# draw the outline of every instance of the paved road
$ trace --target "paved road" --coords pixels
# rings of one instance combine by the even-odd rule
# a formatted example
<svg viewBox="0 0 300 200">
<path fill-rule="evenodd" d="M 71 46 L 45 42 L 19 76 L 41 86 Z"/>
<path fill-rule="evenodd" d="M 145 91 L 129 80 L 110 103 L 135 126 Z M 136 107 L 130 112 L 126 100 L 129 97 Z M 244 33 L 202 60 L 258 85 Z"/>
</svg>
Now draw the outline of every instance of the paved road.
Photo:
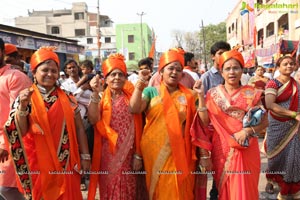
<svg viewBox="0 0 300 200">
<path fill-rule="evenodd" d="M 260 196 L 260 200 L 269 199 L 276 199 L 277 195 L 277 193 L 271 195 L 266 193 L 265 190 L 266 181 L 265 174 L 263 173 L 260 174 L 259 188 Z M 261 153 L 261 170 L 262 172 L 266 170 L 267 166 L 267 159 L 264 154 Z M 211 187 L 212 181 L 212 177 L 210 176 L 208 180 L 208 191 L 207 191 L 209 194 L 209 190 Z M 262 146 L 262 142 L 263 140 L 264 139 L 260 138 L 259 139 L 260 148 Z M 84 199 L 87 199 L 87 192 L 83 192 Z M 96 199 L 99 199 L 99 195 L 97 193 Z M 209 195 L 208 196 L 209 198 Z"/>
</svg>

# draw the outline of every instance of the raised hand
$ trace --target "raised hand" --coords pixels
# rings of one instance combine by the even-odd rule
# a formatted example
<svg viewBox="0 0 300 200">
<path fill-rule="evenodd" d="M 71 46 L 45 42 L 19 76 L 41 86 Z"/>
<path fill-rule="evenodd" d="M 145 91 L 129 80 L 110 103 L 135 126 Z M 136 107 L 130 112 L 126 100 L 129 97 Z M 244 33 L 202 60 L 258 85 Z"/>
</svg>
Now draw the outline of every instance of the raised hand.
<svg viewBox="0 0 300 200">
<path fill-rule="evenodd" d="M 22 110 L 26 110 L 27 107 L 31 99 L 32 94 L 33 92 L 33 88 L 29 87 L 31 88 L 27 88 L 23 90 L 19 93 L 20 105 L 19 109 Z"/>
<path fill-rule="evenodd" d="M 146 83 L 148 82 L 148 81 L 151 77 L 151 71 L 147 69 L 144 69 L 139 71 L 139 75 L 138 75 L 140 80 Z"/>
<path fill-rule="evenodd" d="M 93 91 L 98 93 L 102 91 L 103 89 L 102 82 L 100 77 L 97 73 L 97 75 L 91 79 L 90 84 L 91 87 Z"/>
<path fill-rule="evenodd" d="M 196 80 L 194 86 L 193 85 L 193 90 L 199 95 L 203 95 L 204 93 L 204 89 L 202 83 L 203 82 L 199 79 L 200 80 Z"/>
</svg>

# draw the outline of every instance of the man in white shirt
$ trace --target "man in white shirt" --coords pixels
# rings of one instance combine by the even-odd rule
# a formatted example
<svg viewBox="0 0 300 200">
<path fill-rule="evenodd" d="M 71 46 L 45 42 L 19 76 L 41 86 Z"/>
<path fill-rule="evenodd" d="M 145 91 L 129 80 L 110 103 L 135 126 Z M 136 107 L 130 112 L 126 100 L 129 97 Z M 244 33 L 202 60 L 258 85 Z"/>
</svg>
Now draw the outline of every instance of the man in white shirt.
<svg viewBox="0 0 300 200">
<path fill-rule="evenodd" d="M 145 69 L 149 69 L 152 73 L 153 69 L 153 59 L 151 57 L 148 57 L 141 59 L 138 63 L 139 70 Z M 135 71 L 128 77 L 128 81 L 129 81 L 134 85 L 135 85 L 138 79 L 138 72 L 135 72 Z"/>
<path fill-rule="evenodd" d="M 185 64 L 183 71 L 188 73 L 188 74 L 192 76 L 195 81 L 200 79 L 199 75 L 193 70 L 197 70 L 195 68 L 199 67 L 197 65 L 196 67 L 196 62 L 194 56 L 194 54 L 189 52 L 185 52 L 184 56 Z"/>
</svg>

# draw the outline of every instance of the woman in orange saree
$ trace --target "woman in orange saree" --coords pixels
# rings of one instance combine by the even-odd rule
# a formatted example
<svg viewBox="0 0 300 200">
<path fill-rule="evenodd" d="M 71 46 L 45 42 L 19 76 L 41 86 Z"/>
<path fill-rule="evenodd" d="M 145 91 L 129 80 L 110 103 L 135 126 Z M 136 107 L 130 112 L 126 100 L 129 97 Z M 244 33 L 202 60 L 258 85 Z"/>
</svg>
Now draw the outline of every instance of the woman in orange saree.
<svg viewBox="0 0 300 200">
<path fill-rule="evenodd" d="M 293 58 L 289 56 L 283 56 L 276 61 L 276 66 L 278 67 L 280 74 L 277 78 L 269 81 L 266 87 L 266 105 L 269 110 L 269 125 L 267 129 L 266 144 L 265 146 L 268 159 L 268 170 L 266 176 L 270 183 L 276 182 L 280 187 L 280 191 L 277 198 L 280 199 L 287 199 L 290 194 L 293 199 L 300 199 L 300 176 L 299 172 L 300 160 L 299 158 L 300 144 L 299 136 L 300 132 L 299 124 L 300 118 L 300 105 L 299 84 L 290 76 L 293 72 L 296 66 Z M 265 189 L 273 189 L 269 183 Z"/>
<path fill-rule="evenodd" d="M 135 87 L 134 93 L 130 100 L 130 108 L 133 113 L 140 113 L 145 111 L 146 121 L 141 141 L 141 151 L 146 172 L 146 183 L 149 194 L 149 200 L 157 199 L 162 200 L 166 199 L 179 200 L 190 200 L 194 199 L 193 191 L 195 178 L 193 172 L 195 169 L 195 147 L 191 145 L 190 129 L 193 117 L 196 113 L 195 104 L 196 101 L 191 90 L 186 88 L 179 83 L 181 77 L 184 64 L 183 50 L 179 49 L 171 49 L 163 54 L 160 59 L 159 72 L 162 78 L 160 86 L 154 87 L 146 87 L 146 80 L 149 80 L 150 70 L 141 70 L 139 74 L 139 79 Z"/>
<path fill-rule="evenodd" d="M 213 174 L 219 194 L 219 199 L 226 200 L 250 200 L 259 198 L 258 189 L 258 185 L 260 169 L 260 156 L 259 152 L 258 141 L 256 137 L 252 137 L 252 134 L 258 132 L 267 126 L 267 119 L 265 115 L 260 125 L 247 128 L 243 128 L 243 118 L 249 109 L 260 104 L 261 91 L 256 90 L 250 86 L 240 86 L 240 80 L 244 63 L 243 56 L 235 50 L 231 50 L 223 53 L 220 58 L 220 67 L 225 83 L 209 90 L 206 96 L 206 100 L 204 105 L 204 95 L 200 97 L 199 105 L 204 110 L 200 116 L 204 125 L 208 125 L 210 120 L 215 130 L 211 135 L 209 131 L 198 132 L 194 139 L 199 141 L 198 143 L 201 148 L 208 149 L 209 143 L 212 147 L 211 152 L 213 167 Z M 245 146 L 245 140 L 249 140 L 249 145 Z"/>
<path fill-rule="evenodd" d="M 91 80 L 90 84 L 93 90 L 91 98 L 91 102 L 88 108 L 88 117 L 91 124 L 95 124 L 94 142 L 94 146 L 88 198 L 92 200 L 95 196 L 97 186 L 99 183 L 100 199 L 121 200 L 132 200 L 136 199 L 136 184 L 137 172 L 134 170 L 139 170 L 142 166 L 141 154 L 139 147 L 140 136 L 142 131 L 142 120 L 141 115 L 133 115 L 129 110 L 129 100 L 134 89 L 132 84 L 126 80 L 127 72 L 123 54 L 112 54 L 103 62 L 102 66 L 103 72 L 107 86 L 104 91 L 101 100 L 99 95 L 100 89 L 100 77 L 98 75 Z"/>
<path fill-rule="evenodd" d="M 55 85 L 59 75 L 59 60 L 57 55 L 49 47 L 40 49 L 33 54 L 31 60 L 31 68 L 35 81 L 31 88 L 21 91 L 19 96 L 13 105 L 12 111 L 6 125 L 6 131 L 10 145 L 12 155 L 19 179 L 19 186 L 26 199 L 40 200 L 41 199 L 49 200 L 56 199 L 62 200 L 77 199 L 82 199 L 82 195 L 80 189 L 80 177 L 79 170 L 89 170 L 90 162 L 90 158 L 88 152 L 87 140 L 82 123 L 76 101 Z M 79 150 L 81 157 L 80 161 Z"/>
</svg>

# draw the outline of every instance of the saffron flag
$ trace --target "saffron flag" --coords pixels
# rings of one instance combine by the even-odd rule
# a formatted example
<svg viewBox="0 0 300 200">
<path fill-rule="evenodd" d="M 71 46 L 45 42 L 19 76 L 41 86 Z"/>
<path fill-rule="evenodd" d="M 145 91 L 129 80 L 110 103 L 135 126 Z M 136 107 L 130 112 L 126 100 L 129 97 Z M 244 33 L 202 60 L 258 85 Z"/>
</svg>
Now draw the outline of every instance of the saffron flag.
<svg viewBox="0 0 300 200">
<path fill-rule="evenodd" d="M 152 32 L 152 44 L 148 57 L 153 58 L 154 60 L 155 51 L 155 47 L 156 39 L 153 29 Z"/>
<path fill-rule="evenodd" d="M 254 49 L 256 49 L 257 41 L 257 30 L 256 26 L 254 26 L 253 37 L 253 43 Z"/>
</svg>

